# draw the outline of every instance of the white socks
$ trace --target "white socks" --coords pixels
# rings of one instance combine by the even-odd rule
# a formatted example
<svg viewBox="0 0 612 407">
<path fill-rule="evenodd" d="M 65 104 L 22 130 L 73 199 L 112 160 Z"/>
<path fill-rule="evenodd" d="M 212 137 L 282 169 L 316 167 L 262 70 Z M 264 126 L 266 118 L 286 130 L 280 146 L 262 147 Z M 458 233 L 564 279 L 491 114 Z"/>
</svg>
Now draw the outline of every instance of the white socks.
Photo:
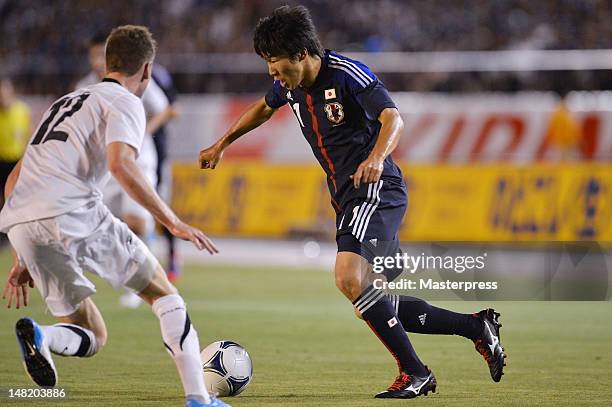
<svg viewBox="0 0 612 407">
<path fill-rule="evenodd" d="M 41 326 L 46 342 L 53 353 L 64 356 L 68 356 L 89 357 L 94 355 L 97 351 L 97 347 L 95 335 L 89 330 L 76 325 L 61 323 L 50 326 Z"/>
<path fill-rule="evenodd" d="M 151 308 L 160 321 L 161 331 L 164 344 L 174 360 L 181 379 L 186 397 L 199 399 L 206 404 L 210 403 L 211 399 L 205 387 L 202 365 L 200 355 L 200 347 L 197 334 L 189 319 L 183 299 L 177 294 L 162 297 L 156 300 Z"/>
</svg>

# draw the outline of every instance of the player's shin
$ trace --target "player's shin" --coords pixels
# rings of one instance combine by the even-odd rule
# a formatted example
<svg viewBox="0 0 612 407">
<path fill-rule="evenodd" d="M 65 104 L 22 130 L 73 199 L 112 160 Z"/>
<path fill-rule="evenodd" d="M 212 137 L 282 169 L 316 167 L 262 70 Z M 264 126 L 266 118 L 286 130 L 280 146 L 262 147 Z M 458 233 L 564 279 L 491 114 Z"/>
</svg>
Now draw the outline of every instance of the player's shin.
<svg viewBox="0 0 612 407">
<path fill-rule="evenodd" d="M 371 285 L 352 303 L 372 330 L 395 358 L 401 371 L 419 376 L 427 375 L 428 371 L 418 357 L 404 330 L 404 328 L 396 316 L 395 310 L 391 302 L 384 292 L 376 289 Z"/>
<path fill-rule="evenodd" d="M 189 319 L 185 304 L 181 296 L 177 294 L 172 294 L 157 299 L 152 306 L 152 310 L 159 319 L 164 345 L 174 360 L 181 379 L 186 397 L 191 399 L 195 398 L 206 404 L 212 402 L 205 386 L 200 355 L 200 347 L 197 333 Z"/>
<path fill-rule="evenodd" d="M 482 321 L 477 317 L 472 314 L 463 314 L 440 308 L 431 305 L 425 301 L 414 297 L 390 294 L 389 298 L 395 309 L 398 317 L 406 331 L 410 332 L 426 334 L 451 335 L 459 335 L 472 340 L 479 336 L 483 328 Z"/>
<path fill-rule="evenodd" d="M 94 355 L 98 350 L 96 338 L 93 332 L 77 325 L 62 323 L 49 326 L 41 326 L 50 351 L 61 356 L 66 356 L 89 357 Z"/>
</svg>

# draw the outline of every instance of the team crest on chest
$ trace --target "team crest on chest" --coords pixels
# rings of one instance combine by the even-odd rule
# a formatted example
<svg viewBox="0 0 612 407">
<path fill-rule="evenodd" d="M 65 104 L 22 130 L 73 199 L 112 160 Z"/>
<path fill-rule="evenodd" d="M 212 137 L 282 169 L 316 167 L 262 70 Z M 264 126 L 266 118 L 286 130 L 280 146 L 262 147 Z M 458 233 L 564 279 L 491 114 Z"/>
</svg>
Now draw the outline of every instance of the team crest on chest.
<svg viewBox="0 0 612 407">
<path fill-rule="evenodd" d="M 332 102 L 330 103 L 326 103 L 324 109 L 326 113 L 328 120 L 334 123 L 338 124 L 343 120 L 344 116 L 343 106 L 338 102 Z"/>
</svg>

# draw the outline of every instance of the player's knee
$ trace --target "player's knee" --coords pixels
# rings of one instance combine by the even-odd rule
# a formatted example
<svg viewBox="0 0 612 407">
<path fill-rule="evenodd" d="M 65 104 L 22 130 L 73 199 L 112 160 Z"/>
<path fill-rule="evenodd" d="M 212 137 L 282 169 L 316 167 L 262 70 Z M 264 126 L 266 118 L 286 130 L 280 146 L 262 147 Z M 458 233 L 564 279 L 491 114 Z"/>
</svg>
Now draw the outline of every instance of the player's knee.
<svg viewBox="0 0 612 407">
<path fill-rule="evenodd" d="M 158 265 L 156 269 L 152 280 L 138 295 L 146 301 L 146 302 L 152 305 L 157 299 L 170 295 L 178 294 L 178 290 L 174 286 L 168 279 L 164 270 Z"/>
<path fill-rule="evenodd" d="M 95 342 L 91 348 L 90 353 L 86 356 L 92 356 L 96 353 L 100 351 L 107 343 L 108 335 L 107 329 L 105 324 L 102 320 L 97 323 L 86 327 L 93 333 Z"/>
<path fill-rule="evenodd" d="M 95 354 L 96 353 L 100 351 L 106 344 L 107 343 L 108 335 L 105 327 L 104 330 L 99 332 L 95 332 L 96 344 Z"/>
<path fill-rule="evenodd" d="M 360 295 L 361 291 L 361 287 L 360 280 L 349 273 L 339 272 L 337 270 L 335 278 L 336 287 L 348 298 L 352 301 Z"/>
<path fill-rule="evenodd" d="M 144 236 L 146 233 L 146 223 L 145 219 L 135 215 L 127 214 L 129 215 L 125 215 L 124 220 L 132 232 L 133 232 L 138 236 Z"/>
</svg>

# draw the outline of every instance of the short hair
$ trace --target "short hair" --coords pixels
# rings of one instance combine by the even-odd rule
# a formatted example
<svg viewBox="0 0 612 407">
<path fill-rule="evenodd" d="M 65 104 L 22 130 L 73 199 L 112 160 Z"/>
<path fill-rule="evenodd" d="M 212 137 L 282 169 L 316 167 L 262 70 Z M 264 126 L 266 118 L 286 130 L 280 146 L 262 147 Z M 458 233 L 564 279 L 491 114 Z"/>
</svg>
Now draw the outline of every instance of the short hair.
<svg viewBox="0 0 612 407">
<path fill-rule="evenodd" d="M 254 47 L 257 54 L 263 58 L 288 56 L 291 59 L 296 59 L 305 48 L 310 55 L 316 55 L 323 57 L 324 52 L 308 9 L 303 6 L 289 6 L 285 5 L 274 10 L 272 14 L 259 20 L 254 33 Z"/>
<path fill-rule="evenodd" d="M 146 62 L 152 62 L 155 56 L 156 48 L 156 42 L 148 29 L 143 26 L 129 25 L 125 25 L 113 29 L 110 34 L 106 42 L 106 49 L 105 53 L 106 61 L 106 70 L 109 72 L 118 72 L 129 76 L 135 74 Z"/>
</svg>

